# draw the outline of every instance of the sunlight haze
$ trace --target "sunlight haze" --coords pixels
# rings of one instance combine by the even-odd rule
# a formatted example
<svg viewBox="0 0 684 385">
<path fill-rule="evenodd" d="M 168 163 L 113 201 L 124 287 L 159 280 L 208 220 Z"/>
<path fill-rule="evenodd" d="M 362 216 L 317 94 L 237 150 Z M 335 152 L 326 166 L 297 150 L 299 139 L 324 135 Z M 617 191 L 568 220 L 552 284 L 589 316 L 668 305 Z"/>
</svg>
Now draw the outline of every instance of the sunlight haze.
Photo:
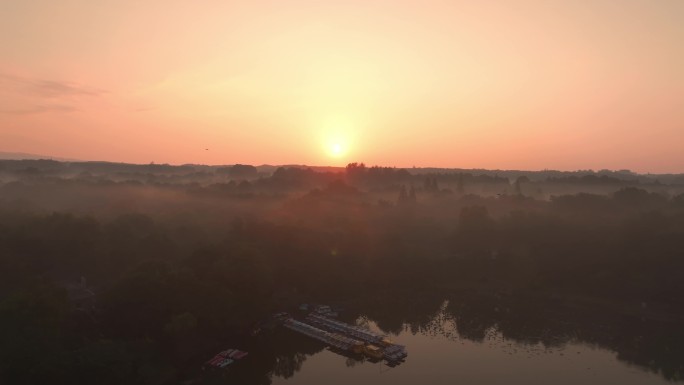
<svg viewBox="0 0 684 385">
<path fill-rule="evenodd" d="M 0 4 L 0 151 L 26 152 L 67 158 L 144 163 L 271 164 L 343 165 L 355 161 L 401 167 L 416 166 L 523 169 L 629 169 L 645 172 L 680 172 L 684 170 L 684 4 L 682 0 L 474 1 L 208 1 L 102 1 L 4 0 Z"/>
<path fill-rule="evenodd" d="M 220 385 L 453 385 L 573 385 L 577 384 L 684 385 L 684 0 L 0 0 L 0 385 Z"/>
</svg>

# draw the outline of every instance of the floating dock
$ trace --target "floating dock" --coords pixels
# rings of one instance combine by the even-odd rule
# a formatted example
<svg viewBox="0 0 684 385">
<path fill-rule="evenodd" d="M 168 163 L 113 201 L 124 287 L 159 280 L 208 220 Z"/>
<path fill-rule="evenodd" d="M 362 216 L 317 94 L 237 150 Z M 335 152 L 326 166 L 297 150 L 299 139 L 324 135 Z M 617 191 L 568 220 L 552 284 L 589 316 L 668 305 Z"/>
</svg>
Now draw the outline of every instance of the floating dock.
<svg viewBox="0 0 684 385">
<path fill-rule="evenodd" d="M 350 335 L 370 344 L 376 345 L 381 349 L 383 357 L 390 362 L 397 363 L 407 357 L 405 346 L 392 343 L 387 336 L 356 325 L 352 325 L 333 319 L 312 313 L 307 318 L 308 321 L 314 324 L 333 331 Z"/>
<path fill-rule="evenodd" d="M 387 360 L 391 364 L 397 364 L 403 361 L 407 356 L 405 346 L 394 344 L 384 335 L 355 325 L 351 325 L 340 321 L 312 313 L 306 319 L 307 323 L 290 318 L 284 321 L 284 326 L 290 329 L 306 335 L 338 349 L 356 353 L 363 353 L 372 358 Z"/>
<path fill-rule="evenodd" d="M 291 318 L 284 321 L 284 326 L 290 329 L 318 340 L 335 348 L 347 351 L 359 353 L 364 345 L 363 342 L 343 335 L 326 331 L 305 323 Z"/>
<path fill-rule="evenodd" d="M 387 336 L 372 331 L 368 329 L 353 325 L 348 324 L 340 321 L 312 313 L 307 317 L 307 321 L 317 324 L 334 331 L 350 335 L 363 341 L 374 344 L 380 344 L 384 345 L 389 343 Z"/>
</svg>

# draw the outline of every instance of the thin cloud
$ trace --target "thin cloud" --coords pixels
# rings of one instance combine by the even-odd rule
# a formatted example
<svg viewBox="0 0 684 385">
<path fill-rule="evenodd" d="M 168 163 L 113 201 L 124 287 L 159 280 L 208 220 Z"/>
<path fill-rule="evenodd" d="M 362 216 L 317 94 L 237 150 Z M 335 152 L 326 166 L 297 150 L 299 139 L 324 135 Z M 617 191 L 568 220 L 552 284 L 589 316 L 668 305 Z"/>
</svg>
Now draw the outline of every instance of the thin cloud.
<svg viewBox="0 0 684 385">
<path fill-rule="evenodd" d="M 0 74 L 0 84 L 3 84 L 8 88 L 14 89 L 14 91 L 45 98 L 57 98 L 79 96 L 85 96 L 96 97 L 104 94 L 108 91 L 97 88 L 81 85 L 76 83 L 61 81 L 41 79 L 34 79 L 5 74 Z"/>
<path fill-rule="evenodd" d="M 0 100 L 5 99 L 12 102 L 0 103 L 0 113 L 12 115 L 28 115 L 52 112 L 72 112 L 78 110 L 72 103 L 85 98 L 94 98 L 102 96 L 108 91 L 71 82 L 22 77 L 4 73 L 0 73 Z"/>
<path fill-rule="evenodd" d="M 69 96 L 99 96 L 106 92 L 95 88 L 86 87 L 70 83 L 46 80 L 38 80 L 31 83 L 32 91 L 44 97 L 51 98 Z"/>
<path fill-rule="evenodd" d="M 38 105 L 34 106 L 22 108 L 10 109 L 0 109 L 0 113 L 11 115 L 24 115 L 37 114 L 49 112 L 70 112 L 77 111 L 76 107 L 65 105 Z"/>
</svg>

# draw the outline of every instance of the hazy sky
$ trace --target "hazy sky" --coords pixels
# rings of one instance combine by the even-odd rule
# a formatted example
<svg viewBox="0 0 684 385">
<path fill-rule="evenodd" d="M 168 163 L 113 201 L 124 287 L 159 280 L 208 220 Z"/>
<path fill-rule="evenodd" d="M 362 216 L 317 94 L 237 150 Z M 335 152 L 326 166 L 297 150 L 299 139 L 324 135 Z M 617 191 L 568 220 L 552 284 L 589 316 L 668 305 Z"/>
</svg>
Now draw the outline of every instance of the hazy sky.
<svg viewBox="0 0 684 385">
<path fill-rule="evenodd" d="M 506 169 L 628 169 L 656 172 L 684 172 L 684 0 L 590 0 L 364 1 L 88 0 L 0 0 L 0 151 L 30 152 L 60 157 L 150 163 L 346 164 L 350 160 L 382 165 L 502 168 Z"/>
</svg>

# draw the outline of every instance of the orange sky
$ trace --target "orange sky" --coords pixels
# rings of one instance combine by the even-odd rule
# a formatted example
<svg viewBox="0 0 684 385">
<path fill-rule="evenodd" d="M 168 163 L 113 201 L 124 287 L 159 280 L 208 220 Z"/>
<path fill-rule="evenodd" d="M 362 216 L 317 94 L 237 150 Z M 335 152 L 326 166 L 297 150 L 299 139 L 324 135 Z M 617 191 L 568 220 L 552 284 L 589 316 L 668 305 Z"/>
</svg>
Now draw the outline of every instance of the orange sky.
<svg viewBox="0 0 684 385">
<path fill-rule="evenodd" d="M 0 151 L 27 152 L 70 158 L 133 162 L 230 164 L 234 163 L 343 165 L 352 160 L 384 165 L 519 169 L 629 169 L 645 172 L 684 172 L 684 0 L 597 0 L 359 1 L 81 0 L 0 0 Z"/>
</svg>

